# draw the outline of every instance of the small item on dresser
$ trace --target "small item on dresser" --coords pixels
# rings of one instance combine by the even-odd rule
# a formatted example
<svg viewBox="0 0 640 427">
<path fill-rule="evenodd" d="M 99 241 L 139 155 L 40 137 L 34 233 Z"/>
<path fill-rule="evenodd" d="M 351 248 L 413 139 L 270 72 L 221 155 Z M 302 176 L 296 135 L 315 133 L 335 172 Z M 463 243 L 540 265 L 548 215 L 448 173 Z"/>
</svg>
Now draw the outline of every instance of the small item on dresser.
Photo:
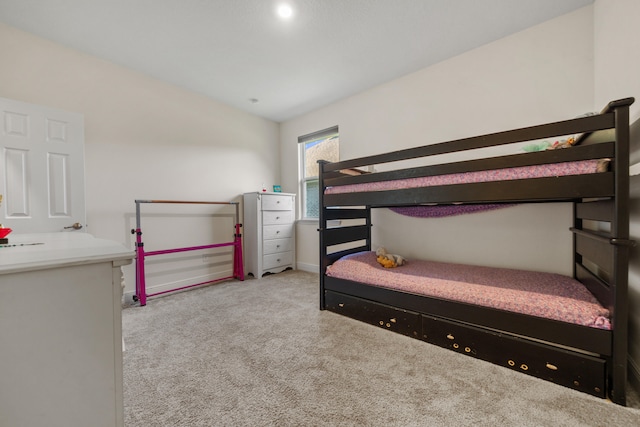
<svg viewBox="0 0 640 427">
<path fill-rule="evenodd" d="M 0 244 L 7 244 L 8 242 L 8 238 L 6 238 L 7 235 L 11 233 L 12 229 L 10 228 L 4 228 L 1 223 L 0 226 Z"/>
<path fill-rule="evenodd" d="M 406 263 L 406 259 L 399 255 L 393 254 L 389 254 L 384 247 L 380 247 L 376 250 L 377 262 L 386 268 L 393 268 L 404 265 Z"/>
</svg>

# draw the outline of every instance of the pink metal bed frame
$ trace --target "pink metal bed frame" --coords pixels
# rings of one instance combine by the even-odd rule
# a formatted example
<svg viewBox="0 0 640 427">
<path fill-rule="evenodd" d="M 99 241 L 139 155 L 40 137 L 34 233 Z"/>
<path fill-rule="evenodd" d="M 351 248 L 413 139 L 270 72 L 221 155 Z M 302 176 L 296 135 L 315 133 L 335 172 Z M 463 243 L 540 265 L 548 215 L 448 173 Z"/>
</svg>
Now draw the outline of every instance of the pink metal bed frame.
<svg viewBox="0 0 640 427">
<path fill-rule="evenodd" d="M 233 278 L 243 281 L 244 277 L 242 251 L 242 246 L 240 228 L 243 225 L 239 223 L 239 202 L 182 201 L 160 200 L 135 200 L 136 206 L 136 230 L 131 230 L 132 234 L 136 234 L 136 292 L 133 299 L 139 302 L 141 306 L 145 306 L 147 298 L 159 295 L 178 291 Z M 185 204 L 235 205 L 235 232 L 233 241 L 229 242 L 198 246 L 153 251 L 145 252 L 142 240 L 142 234 L 140 222 L 140 205 L 144 203 Z M 227 246 L 233 246 L 233 275 L 199 283 L 180 287 L 151 294 L 146 294 L 145 273 L 144 265 L 145 261 L 145 257 L 149 256 L 216 248 Z"/>
</svg>

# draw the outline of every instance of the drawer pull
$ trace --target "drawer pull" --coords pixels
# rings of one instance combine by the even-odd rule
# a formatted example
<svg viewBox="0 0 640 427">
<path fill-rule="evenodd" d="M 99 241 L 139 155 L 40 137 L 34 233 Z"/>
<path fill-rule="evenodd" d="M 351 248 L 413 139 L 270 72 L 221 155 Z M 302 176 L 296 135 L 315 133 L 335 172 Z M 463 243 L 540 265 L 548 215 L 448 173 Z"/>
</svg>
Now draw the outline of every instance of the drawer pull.
<svg viewBox="0 0 640 427">
<path fill-rule="evenodd" d="M 278 230 L 277 229 L 276 234 L 279 234 L 280 232 L 280 230 Z"/>
<path fill-rule="evenodd" d="M 280 248 L 280 247 L 279 243 L 277 246 L 276 244 L 276 248 Z"/>
<path fill-rule="evenodd" d="M 547 363 L 546 366 L 548 369 L 553 370 L 558 370 L 558 367 L 550 363 Z"/>
</svg>

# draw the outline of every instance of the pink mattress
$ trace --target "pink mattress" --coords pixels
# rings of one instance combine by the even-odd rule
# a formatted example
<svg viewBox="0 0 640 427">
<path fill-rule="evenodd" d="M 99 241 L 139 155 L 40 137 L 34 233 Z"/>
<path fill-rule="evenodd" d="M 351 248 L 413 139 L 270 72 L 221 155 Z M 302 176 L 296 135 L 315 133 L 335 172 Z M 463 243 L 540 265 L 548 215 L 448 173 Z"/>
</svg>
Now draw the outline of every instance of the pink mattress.
<svg viewBox="0 0 640 427">
<path fill-rule="evenodd" d="M 609 160 L 605 159 L 589 160 L 510 168 L 494 170 L 441 175 L 388 181 L 345 185 L 326 188 L 325 194 L 336 194 L 362 192 L 393 190 L 457 184 L 487 182 L 549 177 L 576 175 L 596 173 L 606 171 Z"/>
<path fill-rule="evenodd" d="M 400 267 L 388 269 L 377 264 L 375 252 L 362 252 L 341 258 L 328 268 L 327 275 L 334 277 L 417 294 L 478 305 L 602 329 L 611 329 L 608 310 L 600 305 L 594 296 L 579 282 L 569 277 L 557 274 L 426 261 L 412 260 Z"/>
</svg>

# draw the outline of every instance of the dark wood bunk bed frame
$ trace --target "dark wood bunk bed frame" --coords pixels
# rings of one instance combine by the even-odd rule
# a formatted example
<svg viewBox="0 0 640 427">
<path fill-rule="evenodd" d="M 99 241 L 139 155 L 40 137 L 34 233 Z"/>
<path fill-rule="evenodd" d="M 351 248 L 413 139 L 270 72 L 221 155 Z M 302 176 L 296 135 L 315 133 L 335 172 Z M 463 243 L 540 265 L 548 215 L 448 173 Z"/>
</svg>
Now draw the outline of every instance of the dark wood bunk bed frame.
<svg viewBox="0 0 640 427">
<path fill-rule="evenodd" d="M 601 114 L 397 151 L 334 163 L 319 161 L 320 241 L 320 309 L 334 312 L 562 385 L 626 405 L 628 310 L 627 304 L 629 247 L 634 244 L 629 238 L 629 107 L 635 99 L 629 98 L 610 102 Z M 344 255 L 371 250 L 371 209 L 376 208 L 411 206 L 428 203 L 450 204 L 454 203 L 573 202 L 574 224 L 572 228 L 574 253 L 574 278 L 583 283 L 611 314 L 612 330 L 605 330 L 393 290 L 327 276 L 327 267 Z M 440 186 L 413 189 L 324 195 L 326 187 L 415 177 L 610 157 L 612 161 L 608 172 L 584 175 Z M 499 145 L 571 135 L 581 135 L 576 146 L 566 149 L 543 151 L 390 171 L 353 175 L 343 171 L 373 165 Z M 593 222 L 611 224 L 606 232 L 594 230 Z"/>
</svg>

